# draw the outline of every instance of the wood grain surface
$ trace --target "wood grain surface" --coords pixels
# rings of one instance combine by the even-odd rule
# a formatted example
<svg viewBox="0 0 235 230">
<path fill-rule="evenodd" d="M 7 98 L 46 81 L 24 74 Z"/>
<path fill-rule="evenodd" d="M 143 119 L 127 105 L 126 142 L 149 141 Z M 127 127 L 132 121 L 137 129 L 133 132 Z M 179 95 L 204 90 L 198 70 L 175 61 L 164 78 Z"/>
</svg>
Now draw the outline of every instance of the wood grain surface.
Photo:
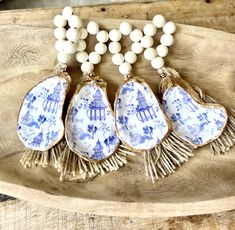
<svg viewBox="0 0 235 230">
<path fill-rule="evenodd" d="M 210 155 L 207 147 L 201 148 L 195 152 L 196 157 L 191 160 L 174 175 L 158 182 L 154 187 L 144 176 L 143 171 L 142 156 L 130 159 L 130 164 L 119 171 L 99 178 L 89 183 L 78 184 L 64 183 L 59 182 L 57 172 L 50 168 L 46 169 L 24 170 L 18 161 L 24 148 L 18 139 L 16 133 L 16 117 L 20 103 L 27 90 L 50 74 L 55 64 L 55 51 L 53 47 L 53 26 L 51 22 L 53 17 L 59 10 L 31 10 L 26 16 L 24 12 L 15 13 L 17 19 L 13 22 L 3 20 L 5 14 L 0 14 L 0 44 L 1 50 L 0 65 L 2 69 L 0 76 L 0 115 L 1 119 L 0 128 L 0 192 L 28 200 L 75 211 L 112 215 L 149 217 L 154 216 L 173 216 L 208 213 L 233 209 L 235 205 L 234 150 L 229 154 L 215 158 Z M 235 60 L 235 35 L 193 26 L 178 25 L 178 31 L 176 35 L 176 41 L 166 61 L 172 67 L 176 68 L 186 80 L 199 86 L 228 106 L 233 106 L 235 93 L 234 70 L 233 64 Z M 121 78 L 116 68 L 111 65 L 111 55 L 106 55 L 96 72 L 108 81 L 109 88 L 108 92 L 112 103 L 115 92 L 121 82 Z M 159 80 L 155 72 L 146 61 L 140 56 L 133 72 L 142 77 L 149 83 L 153 90 L 157 92 Z M 81 75 L 78 67 L 74 62 L 69 71 L 72 75 L 73 85 L 70 92 L 70 97 Z M 120 20 L 99 20 L 100 24 L 106 28 L 118 27 Z M 133 24 L 138 28 L 142 28 L 146 21 L 133 20 Z M 128 46 L 127 40 L 124 46 Z M 22 19 L 27 16 L 27 20 Z M 93 46 L 91 41 L 89 46 Z"/>
</svg>

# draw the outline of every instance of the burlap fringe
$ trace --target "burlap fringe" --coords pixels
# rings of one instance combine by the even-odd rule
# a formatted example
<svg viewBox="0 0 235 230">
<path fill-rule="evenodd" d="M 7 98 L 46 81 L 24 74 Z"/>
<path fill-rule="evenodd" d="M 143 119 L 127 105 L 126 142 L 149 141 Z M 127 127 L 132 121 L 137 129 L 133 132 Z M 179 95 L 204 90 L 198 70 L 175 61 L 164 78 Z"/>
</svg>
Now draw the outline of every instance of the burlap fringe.
<svg viewBox="0 0 235 230">
<path fill-rule="evenodd" d="M 152 182 L 155 183 L 155 180 L 157 180 L 161 177 L 165 177 L 175 172 L 175 170 L 179 167 L 191 157 L 193 156 L 193 151 L 196 147 L 197 146 L 193 145 L 179 137 L 178 135 L 173 132 L 168 136 L 168 138 L 167 139 L 163 141 L 160 145 L 156 146 L 153 150 L 149 151 L 146 151 L 144 154 L 146 175 L 151 177 Z"/>
<path fill-rule="evenodd" d="M 25 153 L 23 155 L 20 161 L 22 165 L 26 168 L 37 167 L 39 166 L 46 167 L 49 165 L 51 165 L 57 168 L 58 166 L 60 156 L 65 146 L 66 142 L 65 140 L 61 140 L 61 141 L 50 149 L 46 151 L 40 151 L 29 149 L 27 149 Z"/>
<path fill-rule="evenodd" d="M 70 149 L 66 144 L 66 146 L 60 158 L 58 168 L 57 166 L 59 173 L 60 171 L 60 179 L 63 180 L 76 181 L 78 182 L 82 180 L 86 180 L 91 179 L 97 175 L 101 174 L 102 175 L 104 174 L 118 169 L 127 163 L 126 156 L 126 155 L 130 153 L 130 152 L 125 146 L 121 145 L 118 150 L 109 157 L 106 159 L 99 162 L 91 162 L 82 158 L 70 150 Z"/>
<path fill-rule="evenodd" d="M 215 140 L 210 143 L 210 147 L 213 154 L 215 155 L 227 153 L 233 146 L 235 143 L 235 112 L 233 109 L 227 108 L 226 108 L 228 116 L 228 119 L 227 124 L 222 134 Z M 210 103 L 218 103 L 217 101 L 210 97 L 204 94 L 200 88 L 194 86 L 194 88 L 199 95 L 201 99 L 205 102 Z"/>
</svg>

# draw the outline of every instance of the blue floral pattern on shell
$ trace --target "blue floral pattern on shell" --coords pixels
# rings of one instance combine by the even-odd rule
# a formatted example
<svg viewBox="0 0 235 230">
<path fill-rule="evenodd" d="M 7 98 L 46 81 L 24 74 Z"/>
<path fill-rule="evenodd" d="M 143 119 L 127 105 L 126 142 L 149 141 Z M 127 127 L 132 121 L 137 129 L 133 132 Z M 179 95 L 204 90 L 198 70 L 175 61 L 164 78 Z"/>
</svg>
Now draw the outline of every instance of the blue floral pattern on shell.
<svg viewBox="0 0 235 230">
<path fill-rule="evenodd" d="M 227 120 L 227 114 L 224 108 L 221 105 L 221 108 L 214 108 L 206 106 L 201 105 L 194 100 L 188 92 L 179 86 L 169 88 L 164 94 L 163 97 L 163 106 L 164 110 L 173 123 L 173 127 L 175 132 L 185 139 L 197 145 L 203 145 L 213 140 L 221 134 L 226 124 Z"/>
<path fill-rule="evenodd" d="M 94 83 L 95 84 L 88 84 L 83 86 L 79 91 L 73 98 L 71 102 L 71 107 L 69 112 L 68 110 L 66 125 L 66 136 L 69 146 L 74 152 L 79 153 L 88 158 L 95 160 L 102 160 L 114 153 L 119 143 L 119 139 L 116 134 L 113 112 L 112 111 L 109 102 L 103 89 L 98 86 Z"/>
<path fill-rule="evenodd" d="M 120 139 L 133 148 L 137 150 L 151 149 L 160 143 L 168 132 L 169 128 L 167 123 L 166 118 L 156 98 L 151 90 L 146 83 L 141 83 L 131 80 L 122 85 L 119 90 L 119 94 L 116 100 L 115 119 L 116 125 Z"/>
<path fill-rule="evenodd" d="M 62 109 L 68 85 L 65 79 L 63 79 L 57 76 L 53 76 L 43 81 L 38 84 L 31 90 L 27 93 L 24 99 L 19 113 L 18 122 L 18 133 L 21 140 L 25 146 L 31 149 L 44 151 L 50 148 L 59 141 L 62 137 L 64 132 L 64 128 L 63 123 L 61 119 L 62 113 Z"/>
</svg>

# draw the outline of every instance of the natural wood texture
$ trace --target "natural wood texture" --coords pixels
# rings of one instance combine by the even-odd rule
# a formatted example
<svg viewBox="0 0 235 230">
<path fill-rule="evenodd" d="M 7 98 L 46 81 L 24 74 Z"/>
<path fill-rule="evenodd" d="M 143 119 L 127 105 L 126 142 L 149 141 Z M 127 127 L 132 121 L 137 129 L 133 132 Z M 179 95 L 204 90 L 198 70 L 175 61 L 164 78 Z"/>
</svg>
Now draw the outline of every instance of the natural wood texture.
<svg viewBox="0 0 235 230">
<path fill-rule="evenodd" d="M 205 27 L 217 29 L 229 32 L 235 32 L 235 0 L 202 0 L 198 1 L 192 0 L 160 0 L 155 2 L 143 3 L 138 3 L 118 4 L 94 6 L 90 6 L 77 8 L 76 12 L 80 14 L 84 18 L 98 18 L 103 19 L 107 18 L 118 19 L 136 19 L 151 20 L 154 15 L 159 13 L 165 15 L 170 20 L 181 23 Z M 52 25 L 50 20 L 46 19 L 53 16 L 62 10 L 61 9 L 47 10 L 39 11 L 35 9 L 30 10 L 18 11 L 13 12 L 5 11 L 0 13 L 4 15 L 4 24 L 11 24 L 32 25 L 31 16 L 34 17 L 37 13 L 37 21 L 32 20 L 38 25 L 47 22 L 48 25 Z M 90 4 L 87 1 L 86 4 Z M 66 2 L 65 4 L 70 4 Z M 35 14 L 31 13 L 35 12 Z"/>
<path fill-rule="evenodd" d="M 87 213 L 138 217 L 174 216 L 207 213 L 235 209 L 235 180 L 234 176 L 235 170 L 234 166 L 235 160 L 234 149 L 228 154 L 224 156 L 214 157 L 210 155 L 208 147 L 201 148 L 195 152 L 196 156 L 182 167 L 178 172 L 170 177 L 160 181 L 154 186 L 144 175 L 142 156 L 132 157 L 129 164 L 121 170 L 102 177 L 96 178 L 93 182 L 79 184 L 63 183 L 59 182 L 57 172 L 51 168 L 45 169 L 38 168 L 29 170 L 23 169 L 19 163 L 19 159 L 24 148 L 18 139 L 16 132 L 16 119 L 18 110 L 23 97 L 30 88 L 51 73 L 56 62 L 55 57 L 56 53 L 54 49 L 53 28 L 51 22 L 56 10 L 34 10 L 27 13 L 27 20 L 22 21 L 25 13 L 17 13 L 18 20 L 13 24 L 5 20 L 4 14 L 0 15 L 0 44 L 1 50 L 0 65 L 2 69 L 0 76 L 0 164 L 0 192 L 39 203 L 60 208 Z M 176 68 L 186 80 L 199 86 L 228 106 L 233 106 L 235 93 L 234 70 L 233 64 L 235 60 L 235 35 L 203 28 L 183 25 L 178 25 L 175 44 L 172 48 L 166 61 L 172 67 Z M 118 73 L 117 68 L 111 65 L 111 55 L 105 55 L 103 60 L 96 72 L 108 81 L 108 93 L 112 102 L 116 91 L 122 79 Z M 144 78 L 151 86 L 156 93 L 160 78 L 147 62 L 140 56 L 133 72 Z M 71 96 L 81 75 L 76 63 L 69 70 L 73 80 L 70 96 Z M 120 20 L 100 20 L 99 23 L 106 28 L 118 27 Z M 133 23 L 141 29 L 146 21 L 135 21 Z"/>
<path fill-rule="evenodd" d="M 185 217 L 161 218 L 149 218 L 141 219 L 143 218 L 120 217 L 112 217 L 80 214 L 57 209 L 53 209 L 40 205 L 33 204 L 23 201 L 15 200 L 13 201 L 8 201 L 0 204 L 0 229 L 4 230 L 21 229 L 40 229 L 53 230 L 57 229 L 66 230 L 72 229 L 81 230 L 88 230 L 92 229 L 103 230 L 105 229 L 110 230 L 181 230 L 196 230 L 200 229 L 207 230 L 231 230 L 235 229 L 235 211 L 225 212 L 216 214 Z"/>
</svg>

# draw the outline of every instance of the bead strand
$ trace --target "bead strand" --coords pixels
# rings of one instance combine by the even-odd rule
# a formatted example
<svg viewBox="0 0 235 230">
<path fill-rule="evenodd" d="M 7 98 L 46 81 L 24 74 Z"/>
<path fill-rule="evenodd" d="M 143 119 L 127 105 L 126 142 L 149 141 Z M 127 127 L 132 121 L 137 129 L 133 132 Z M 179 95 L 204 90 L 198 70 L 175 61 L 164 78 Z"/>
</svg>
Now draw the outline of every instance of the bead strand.
<svg viewBox="0 0 235 230">
<path fill-rule="evenodd" d="M 122 22 L 119 27 L 119 29 L 112 29 L 109 33 L 109 37 L 111 41 L 108 47 L 109 50 L 112 55 L 112 60 L 113 64 L 119 66 L 119 72 L 124 75 L 127 75 L 131 73 L 132 69 L 132 64 L 134 64 L 137 60 L 137 54 L 138 54 L 142 53 L 144 48 L 141 44 L 142 43 L 146 44 L 149 42 L 144 39 L 143 43 L 142 41 L 143 39 L 143 34 L 141 30 L 137 29 L 132 30 L 132 26 L 130 23 L 126 22 Z M 124 55 L 121 53 L 121 45 L 119 41 L 121 40 L 122 36 L 123 35 L 129 35 L 132 42 L 131 51 L 127 51 Z"/>
<path fill-rule="evenodd" d="M 62 15 L 56 15 L 54 18 L 54 24 L 57 28 L 54 31 L 54 35 L 56 39 L 55 46 L 56 50 L 58 51 L 57 58 L 58 62 L 63 64 L 67 64 L 70 62 L 72 55 L 76 53 L 77 49 L 80 49 L 80 45 L 81 47 L 83 43 L 82 41 L 87 37 L 86 31 L 82 26 L 82 21 L 80 17 L 74 14 L 73 8 L 69 7 L 65 7 L 62 11 Z M 66 31 L 65 27 L 68 25 L 69 27 Z"/>
<path fill-rule="evenodd" d="M 168 52 L 168 47 L 170 47 L 174 42 L 174 38 L 172 34 L 176 31 L 176 27 L 175 23 L 171 22 L 166 22 L 164 16 L 160 15 L 155 15 L 151 23 L 145 25 L 143 30 L 145 35 L 148 36 L 152 37 L 156 34 L 157 30 L 157 29 L 162 28 L 164 33 L 161 35 L 160 39 L 160 43 L 156 48 L 156 49 L 152 47 L 153 43 L 148 47 L 144 47 L 142 43 L 143 48 L 145 48 L 144 55 L 145 59 L 151 61 L 151 66 L 156 69 L 160 69 L 160 68 L 164 67 L 164 60 L 163 58 L 167 56 Z"/>
<path fill-rule="evenodd" d="M 92 21 L 90 21 L 87 25 L 86 32 L 86 36 L 84 36 L 84 40 L 86 38 L 88 34 L 95 35 L 98 42 L 95 46 L 95 50 L 88 54 L 85 50 L 86 48 L 86 43 L 83 39 L 78 45 L 78 49 L 76 55 L 76 60 L 80 63 L 82 64 L 81 67 L 82 72 L 87 74 L 91 73 L 94 69 L 94 65 L 98 64 L 101 60 L 101 56 L 106 53 L 107 49 L 107 47 L 105 43 L 108 41 L 109 37 L 107 31 L 103 30 L 99 31 L 99 26 L 96 22 Z"/>
</svg>

